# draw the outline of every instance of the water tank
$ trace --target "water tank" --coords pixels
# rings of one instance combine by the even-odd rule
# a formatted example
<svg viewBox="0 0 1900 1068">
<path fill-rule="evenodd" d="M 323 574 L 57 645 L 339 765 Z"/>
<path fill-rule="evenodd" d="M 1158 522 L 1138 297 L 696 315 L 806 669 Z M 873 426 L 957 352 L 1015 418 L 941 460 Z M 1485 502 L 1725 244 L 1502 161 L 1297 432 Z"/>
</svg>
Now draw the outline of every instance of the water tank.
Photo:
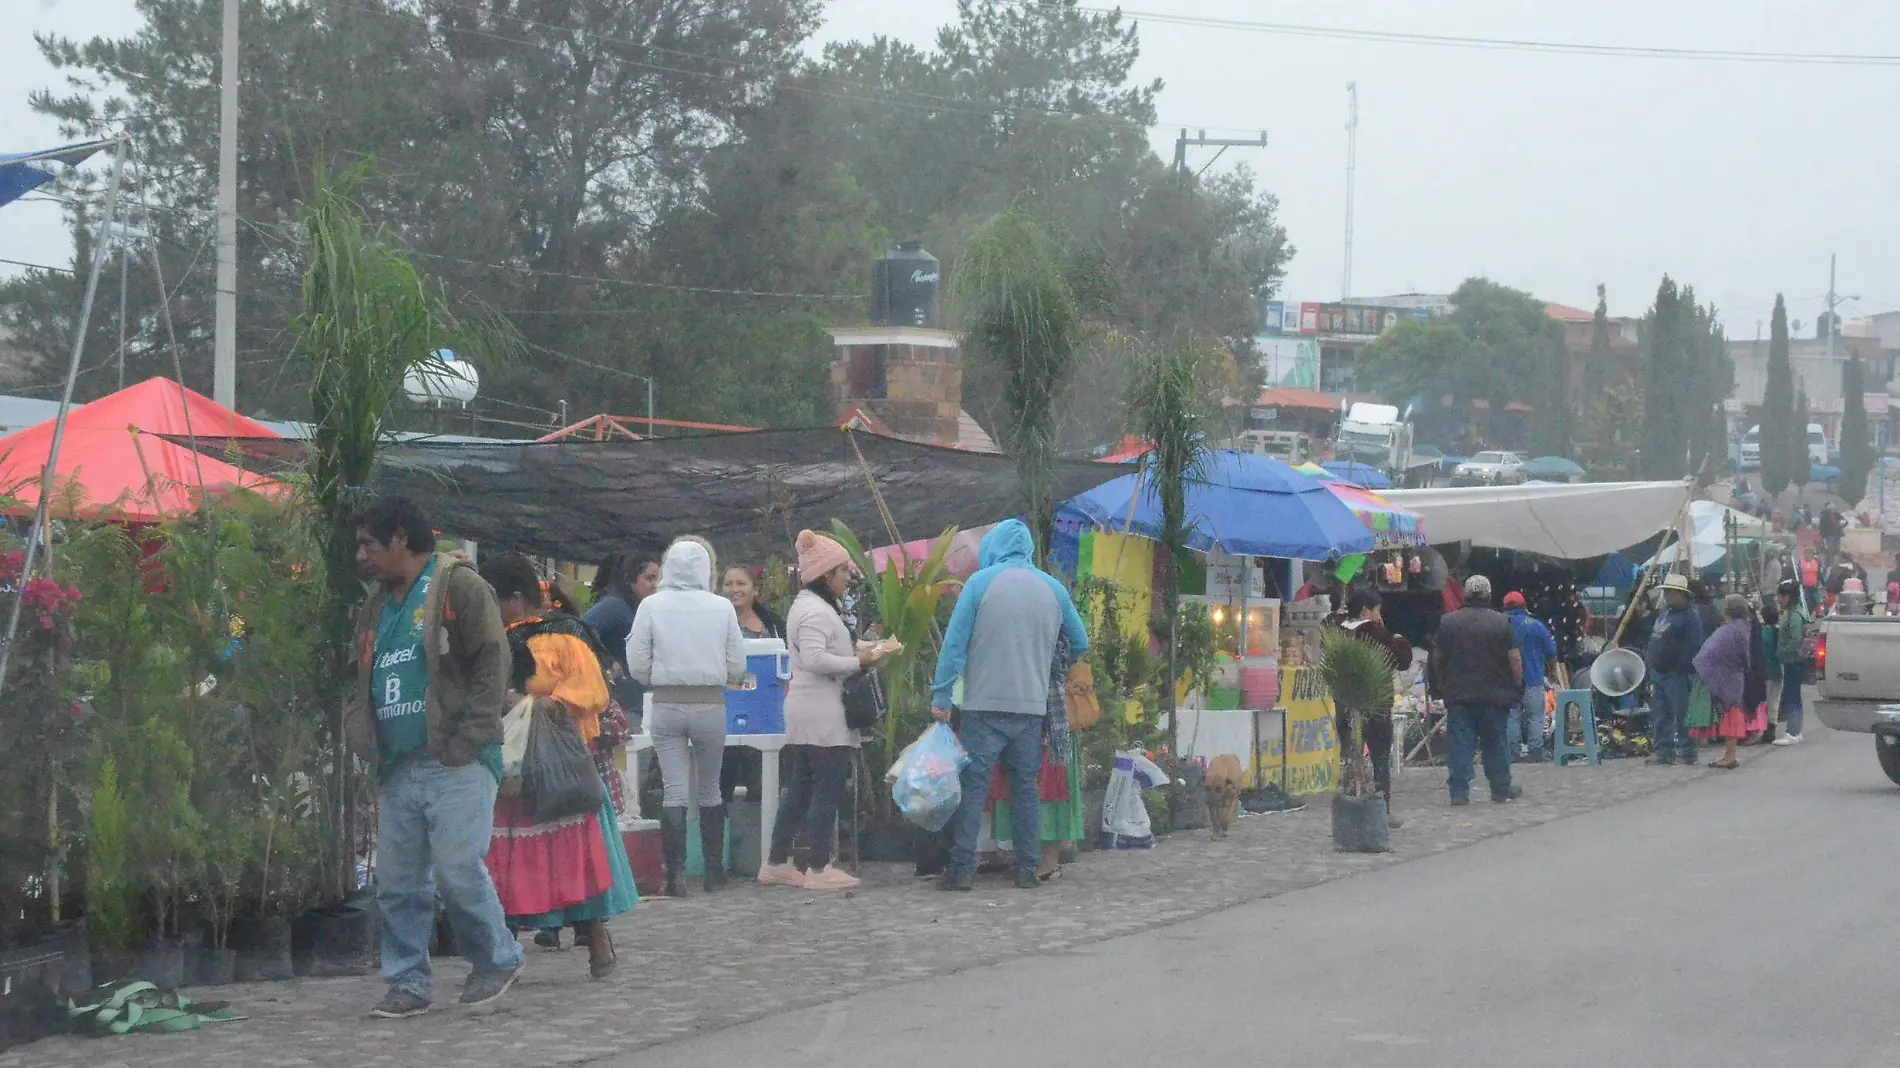
<svg viewBox="0 0 1900 1068">
<path fill-rule="evenodd" d="M 871 320 L 874 325 L 937 328 L 940 324 L 941 269 L 938 260 L 914 241 L 898 245 L 874 263 L 872 285 Z"/>
<path fill-rule="evenodd" d="M 452 405 L 466 407 L 478 394 L 480 376 L 474 365 L 458 359 L 450 349 L 440 349 L 432 353 L 430 357 L 411 366 L 404 376 L 403 389 L 408 399 L 415 403 L 439 406 Z"/>
</svg>

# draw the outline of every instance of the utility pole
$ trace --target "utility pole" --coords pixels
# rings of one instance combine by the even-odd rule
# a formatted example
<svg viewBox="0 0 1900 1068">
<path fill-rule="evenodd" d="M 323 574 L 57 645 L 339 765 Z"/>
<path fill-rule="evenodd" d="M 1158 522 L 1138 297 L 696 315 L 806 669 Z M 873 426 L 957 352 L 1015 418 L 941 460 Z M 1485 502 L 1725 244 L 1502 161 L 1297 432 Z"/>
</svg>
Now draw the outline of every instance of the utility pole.
<svg viewBox="0 0 1900 1068">
<path fill-rule="evenodd" d="M 1349 102 L 1349 116 L 1346 128 L 1348 135 L 1346 185 L 1344 249 L 1344 262 L 1341 301 L 1352 298 L 1352 282 L 1354 231 L 1354 212 L 1356 173 L 1356 151 L 1358 120 L 1356 82 L 1349 82 L 1346 86 Z"/>
<path fill-rule="evenodd" d="M 1242 147 L 1265 148 L 1268 143 L 1268 136 L 1263 130 L 1257 139 L 1233 139 L 1207 138 L 1205 129 L 1197 131 L 1197 136 L 1190 137 L 1184 127 L 1178 134 L 1175 153 L 1175 169 L 1185 175 L 1187 148 L 1191 145 L 1196 146 L 1219 147 L 1221 151 L 1195 174 L 1202 173 L 1230 147 Z"/>
<path fill-rule="evenodd" d="M 218 191 L 213 400 L 227 408 L 235 408 L 237 300 L 237 117 L 238 107 L 239 0 L 223 0 L 219 178 Z"/>
</svg>

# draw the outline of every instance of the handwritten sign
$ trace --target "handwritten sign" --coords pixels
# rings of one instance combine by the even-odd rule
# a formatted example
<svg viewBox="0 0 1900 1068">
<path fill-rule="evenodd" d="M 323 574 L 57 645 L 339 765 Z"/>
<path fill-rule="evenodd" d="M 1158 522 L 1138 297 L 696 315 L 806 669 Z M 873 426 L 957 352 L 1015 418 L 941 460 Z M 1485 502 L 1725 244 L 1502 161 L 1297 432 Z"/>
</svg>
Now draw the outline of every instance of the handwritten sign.
<svg viewBox="0 0 1900 1068">
<path fill-rule="evenodd" d="M 1337 788 L 1340 754 L 1333 707 L 1318 669 L 1310 666 L 1282 667 L 1280 671 L 1280 707 L 1284 712 L 1284 787 L 1288 794 L 1295 797 L 1327 792 Z M 1278 715 L 1262 716 L 1259 763 L 1268 780 L 1274 779 L 1282 769 L 1283 739 Z"/>
</svg>

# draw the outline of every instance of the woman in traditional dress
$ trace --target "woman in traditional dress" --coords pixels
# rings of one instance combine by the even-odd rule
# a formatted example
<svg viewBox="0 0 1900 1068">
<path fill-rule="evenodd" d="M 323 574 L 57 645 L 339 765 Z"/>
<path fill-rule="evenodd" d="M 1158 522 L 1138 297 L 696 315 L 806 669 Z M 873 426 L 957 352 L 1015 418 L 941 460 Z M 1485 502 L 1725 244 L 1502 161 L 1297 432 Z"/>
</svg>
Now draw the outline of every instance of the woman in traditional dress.
<svg viewBox="0 0 1900 1068">
<path fill-rule="evenodd" d="M 1727 620 L 1703 645 L 1693 661 L 1697 676 L 1708 690 L 1714 709 L 1714 723 L 1690 731 L 1699 740 L 1721 739 L 1725 744 L 1724 755 L 1711 766 L 1727 770 L 1736 768 L 1738 742 L 1752 732 L 1766 729 L 1765 689 L 1758 638 L 1758 627 L 1745 597 L 1731 593 L 1724 601 L 1723 613 Z"/>
<path fill-rule="evenodd" d="M 588 946 L 590 975 L 602 980 L 613 972 L 617 959 L 606 920 L 632 909 L 638 897 L 612 805 L 603 783 L 603 803 L 598 811 L 545 823 L 536 823 L 519 796 L 498 797 L 487 862 L 511 928 L 546 933 L 571 925 Z M 580 619 L 546 609 L 541 582 L 531 561 L 515 553 L 489 560 L 480 571 L 495 590 L 507 630 L 511 653 L 510 706 L 532 697 L 534 715 L 562 716 L 572 721 L 582 741 L 591 743 L 599 734 L 599 717 L 610 702 L 597 637 Z"/>
<path fill-rule="evenodd" d="M 1038 777 L 1040 841 L 1026 848 L 1040 849 L 1036 876 L 1047 883 L 1061 878 L 1063 858 L 1086 834 L 1079 756 L 1068 724 L 1067 685 L 1072 658 L 1066 636 L 1059 635 L 1052 666 L 1044 724 L 1043 755 Z M 1005 769 L 999 766 L 992 788 L 992 826 L 998 833 L 1014 826 Z M 1023 844 L 1011 842 L 1013 851 L 1025 848 Z"/>
</svg>

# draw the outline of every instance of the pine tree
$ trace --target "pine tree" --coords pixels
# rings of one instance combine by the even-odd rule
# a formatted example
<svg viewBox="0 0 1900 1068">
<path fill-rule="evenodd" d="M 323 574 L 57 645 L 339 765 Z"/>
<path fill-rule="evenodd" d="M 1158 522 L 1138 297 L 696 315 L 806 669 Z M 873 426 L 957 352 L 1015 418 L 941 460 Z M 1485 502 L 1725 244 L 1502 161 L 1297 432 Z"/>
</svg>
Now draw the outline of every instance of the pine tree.
<svg viewBox="0 0 1900 1068">
<path fill-rule="evenodd" d="M 1798 489 L 1806 486 L 1810 479 L 1812 460 L 1808 447 L 1807 428 L 1811 417 L 1809 400 L 1803 384 L 1797 391 L 1785 446 L 1788 451 L 1787 467 L 1790 477 L 1790 483 Z"/>
<path fill-rule="evenodd" d="M 1683 291 L 1665 274 L 1648 317 L 1647 350 L 1644 371 L 1644 421 L 1640 458 L 1644 478 L 1673 479 L 1683 476 L 1687 453 L 1692 371 L 1685 357 L 1688 325 Z"/>
<path fill-rule="evenodd" d="M 1874 467 L 1875 453 L 1870 435 L 1864 396 L 1864 368 L 1857 357 L 1848 359 L 1843 369 L 1844 412 L 1840 436 L 1841 470 L 1838 491 L 1851 507 L 1856 505 L 1864 498 L 1869 476 Z"/>
<path fill-rule="evenodd" d="M 1771 321 L 1771 334 L 1763 402 L 1759 423 L 1758 446 L 1763 488 L 1772 496 L 1780 495 L 1794 479 L 1793 455 L 1789 445 L 1790 436 L 1805 437 L 1805 427 L 1799 435 L 1794 434 L 1794 387 L 1788 351 L 1788 330 L 1785 303 L 1782 295 L 1777 294 Z"/>
</svg>

